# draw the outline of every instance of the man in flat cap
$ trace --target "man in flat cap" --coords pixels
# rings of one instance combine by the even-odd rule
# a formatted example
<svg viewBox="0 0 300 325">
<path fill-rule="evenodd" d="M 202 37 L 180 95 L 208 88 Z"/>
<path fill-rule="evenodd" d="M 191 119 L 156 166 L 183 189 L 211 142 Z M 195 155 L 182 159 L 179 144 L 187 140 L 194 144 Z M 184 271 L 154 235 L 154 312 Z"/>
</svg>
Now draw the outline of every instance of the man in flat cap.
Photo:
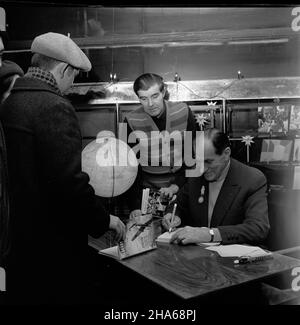
<svg viewBox="0 0 300 325">
<path fill-rule="evenodd" d="M 7 292 L 10 303 L 32 304 L 49 303 L 82 303 L 83 299 L 86 261 L 87 233 L 97 238 L 109 229 L 115 230 L 117 241 L 124 237 L 125 227 L 120 219 L 107 213 L 97 199 L 93 189 L 89 184 L 89 177 L 81 169 L 81 134 L 74 108 L 62 95 L 72 84 L 79 71 L 88 71 L 92 68 L 89 59 L 71 39 L 63 35 L 55 33 L 46 33 L 35 38 L 31 47 L 33 54 L 31 66 L 25 76 L 17 79 L 10 95 L 0 108 L 0 116 L 4 129 L 7 148 L 11 206 L 10 227 L 10 236 L 11 244 L 7 269 Z"/>
</svg>

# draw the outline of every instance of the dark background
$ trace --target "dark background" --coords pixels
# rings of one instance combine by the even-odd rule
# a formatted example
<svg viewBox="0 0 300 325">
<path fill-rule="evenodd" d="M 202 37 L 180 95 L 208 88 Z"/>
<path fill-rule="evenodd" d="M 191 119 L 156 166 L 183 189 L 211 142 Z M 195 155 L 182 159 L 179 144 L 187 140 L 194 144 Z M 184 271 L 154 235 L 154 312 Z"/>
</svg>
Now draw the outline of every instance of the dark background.
<svg viewBox="0 0 300 325">
<path fill-rule="evenodd" d="M 236 78 L 239 69 L 245 78 L 262 77 L 284 77 L 300 75 L 300 52 L 299 33 L 292 31 L 291 24 L 294 17 L 290 14 L 294 6 L 271 7 L 267 6 L 253 7 L 193 7 L 110 7 L 70 5 L 66 6 L 13 3 L 2 2 L 1 6 L 6 10 L 7 29 L 12 41 L 8 49 L 12 50 L 29 49 L 31 41 L 39 34 L 51 31 L 65 34 L 70 33 L 71 37 L 80 40 L 92 62 L 93 70 L 87 75 L 81 75 L 77 81 L 109 81 L 110 72 L 116 73 L 120 81 L 133 81 L 137 75 L 150 71 L 161 74 L 168 81 L 173 81 L 176 71 L 183 80 L 200 80 Z M 17 61 L 26 70 L 31 56 L 29 52 L 5 53 L 5 58 Z M 277 39 L 278 43 L 229 44 L 232 41 L 267 42 L 271 39 Z M 180 45 L 172 45 L 166 41 L 180 37 Z M 196 39 L 190 37 L 192 44 L 184 36 L 199 35 Z M 88 39 L 96 40 L 89 49 Z M 211 45 L 200 44 L 203 40 Z"/>
</svg>

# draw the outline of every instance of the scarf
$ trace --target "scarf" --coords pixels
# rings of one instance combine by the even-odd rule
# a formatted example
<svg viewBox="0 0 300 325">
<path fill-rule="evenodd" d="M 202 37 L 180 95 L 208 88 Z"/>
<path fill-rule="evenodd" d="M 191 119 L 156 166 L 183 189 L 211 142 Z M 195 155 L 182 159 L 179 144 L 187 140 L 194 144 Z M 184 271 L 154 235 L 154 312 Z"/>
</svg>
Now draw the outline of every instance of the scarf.
<svg viewBox="0 0 300 325">
<path fill-rule="evenodd" d="M 38 79 L 44 82 L 45 82 L 52 88 L 60 95 L 62 95 L 61 91 L 59 89 L 56 81 L 52 73 L 48 71 L 42 69 L 38 67 L 29 67 L 28 71 L 27 72 L 24 77 L 26 77 Z"/>
</svg>

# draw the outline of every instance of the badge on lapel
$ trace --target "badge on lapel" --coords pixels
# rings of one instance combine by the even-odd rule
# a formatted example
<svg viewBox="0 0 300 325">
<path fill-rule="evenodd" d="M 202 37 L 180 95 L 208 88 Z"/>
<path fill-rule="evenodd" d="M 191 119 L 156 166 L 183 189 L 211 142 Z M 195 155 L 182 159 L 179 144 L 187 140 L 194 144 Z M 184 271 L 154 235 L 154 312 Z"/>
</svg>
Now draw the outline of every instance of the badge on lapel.
<svg viewBox="0 0 300 325">
<path fill-rule="evenodd" d="M 204 184 L 201 188 L 200 196 L 198 200 L 198 203 L 201 204 L 204 202 L 205 187 Z"/>
</svg>

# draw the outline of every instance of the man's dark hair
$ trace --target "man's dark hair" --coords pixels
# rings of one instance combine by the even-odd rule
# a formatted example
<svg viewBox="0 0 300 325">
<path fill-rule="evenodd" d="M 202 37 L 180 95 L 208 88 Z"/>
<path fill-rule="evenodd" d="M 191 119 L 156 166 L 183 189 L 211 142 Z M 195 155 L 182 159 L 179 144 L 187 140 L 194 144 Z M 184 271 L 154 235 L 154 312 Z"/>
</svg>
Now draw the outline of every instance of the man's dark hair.
<svg viewBox="0 0 300 325">
<path fill-rule="evenodd" d="M 211 140 L 213 145 L 215 149 L 215 153 L 220 156 L 223 152 L 225 148 L 230 147 L 230 142 L 228 136 L 224 133 L 217 129 L 213 128 L 209 129 L 207 129 L 204 134 L 207 139 Z"/>
<path fill-rule="evenodd" d="M 162 92 L 166 86 L 164 82 L 162 77 L 156 74 L 150 73 L 145 73 L 137 78 L 134 83 L 133 88 L 136 95 L 138 95 L 138 91 L 141 90 L 147 90 L 152 86 L 156 84 L 160 85 L 159 86 L 159 90 Z"/>
</svg>

